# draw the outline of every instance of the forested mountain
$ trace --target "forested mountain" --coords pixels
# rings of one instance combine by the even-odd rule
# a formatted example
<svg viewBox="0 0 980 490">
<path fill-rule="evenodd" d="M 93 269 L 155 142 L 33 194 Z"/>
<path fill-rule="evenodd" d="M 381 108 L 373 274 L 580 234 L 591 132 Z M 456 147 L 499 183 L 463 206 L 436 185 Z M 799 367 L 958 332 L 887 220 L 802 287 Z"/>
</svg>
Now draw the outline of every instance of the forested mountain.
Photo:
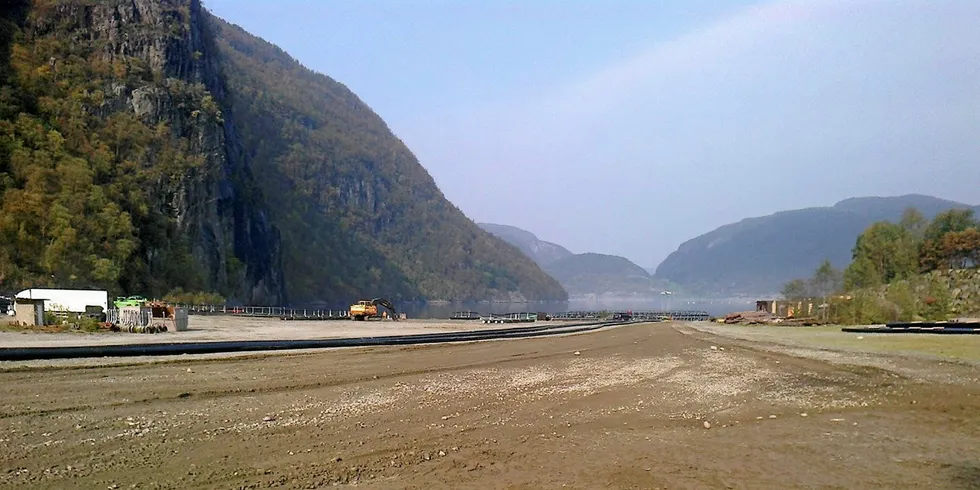
<svg viewBox="0 0 980 490">
<path fill-rule="evenodd" d="M 573 255 L 570 251 L 560 245 L 541 240 L 531 232 L 512 226 L 487 223 L 477 223 L 480 227 L 489 232 L 515 246 L 524 254 L 542 266 Z"/>
<path fill-rule="evenodd" d="M 726 225 L 684 243 L 657 268 L 654 278 L 676 282 L 687 290 L 703 294 L 768 294 L 780 291 L 783 285 L 795 278 L 806 277 L 827 258 L 838 270 L 850 263 L 856 238 L 872 223 L 883 220 L 898 221 L 906 208 L 916 208 L 928 219 L 945 210 L 970 207 L 964 204 L 923 195 L 907 195 L 894 197 L 870 197 L 847 199 L 832 206 L 780 212 L 769 216 L 745 219 L 737 223 Z"/>
<path fill-rule="evenodd" d="M 106 286 L 115 294 L 161 295 L 174 288 L 213 291 L 250 304 L 345 302 L 364 296 L 386 296 L 393 299 L 566 299 L 561 286 L 515 249 L 479 228 L 443 197 L 430 176 L 378 116 L 342 84 L 306 69 L 278 48 L 205 12 L 197 0 L 37 0 L 9 2 L 2 12 L 0 78 L 0 288 L 48 285 L 64 287 Z"/>
</svg>

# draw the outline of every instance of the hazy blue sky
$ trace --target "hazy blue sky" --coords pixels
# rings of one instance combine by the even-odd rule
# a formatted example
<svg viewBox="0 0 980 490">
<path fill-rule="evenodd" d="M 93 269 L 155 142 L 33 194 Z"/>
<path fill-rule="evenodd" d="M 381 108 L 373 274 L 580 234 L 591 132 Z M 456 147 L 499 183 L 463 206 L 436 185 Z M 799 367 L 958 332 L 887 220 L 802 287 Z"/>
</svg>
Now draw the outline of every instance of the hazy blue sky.
<svg viewBox="0 0 980 490">
<path fill-rule="evenodd" d="M 683 241 L 727 223 L 780 210 L 831 204 L 845 197 L 923 193 L 974 204 L 980 201 L 980 1 L 872 1 L 693 2 L 534 0 L 516 1 L 204 0 L 214 13 L 282 47 L 305 65 L 347 85 L 382 116 L 431 173 L 447 197 L 473 219 L 522 227 L 571 249 L 623 255 L 643 266 L 655 266 Z"/>
</svg>

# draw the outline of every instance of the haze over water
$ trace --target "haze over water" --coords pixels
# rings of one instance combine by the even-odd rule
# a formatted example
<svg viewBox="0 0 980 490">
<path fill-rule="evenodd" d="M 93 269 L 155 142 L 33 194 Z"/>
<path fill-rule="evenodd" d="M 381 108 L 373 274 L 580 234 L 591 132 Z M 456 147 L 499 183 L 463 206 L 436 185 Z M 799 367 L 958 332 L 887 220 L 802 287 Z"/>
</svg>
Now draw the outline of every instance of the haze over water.
<svg viewBox="0 0 980 490">
<path fill-rule="evenodd" d="M 456 311 L 474 311 L 482 314 L 528 312 L 553 313 L 575 311 L 646 311 L 667 309 L 672 310 L 703 310 L 712 316 L 721 316 L 730 312 L 750 310 L 754 309 L 754 302 L 739 300 L 685 300 L 675 298 L 668 303 L 657 301 L 610 301 L 606 302 L 578 301 L 542 303 L 469 303 L 442 305 L 434 304 L 396 304 L 398 311 L 406 313 L 409 318 L 446 319 Z"/>
</svg>

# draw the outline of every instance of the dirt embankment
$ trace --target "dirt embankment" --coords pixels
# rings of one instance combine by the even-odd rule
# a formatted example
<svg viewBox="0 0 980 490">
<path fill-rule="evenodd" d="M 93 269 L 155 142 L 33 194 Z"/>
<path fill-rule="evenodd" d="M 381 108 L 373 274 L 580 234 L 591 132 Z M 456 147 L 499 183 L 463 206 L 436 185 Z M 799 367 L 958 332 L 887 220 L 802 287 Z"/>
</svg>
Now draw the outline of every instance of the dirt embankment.
<svg viewBox="0 0 980 490">
<path fill-rule="evenodd" d="M 342 484 L 379 488 L 965 488 L 980 485 L 980 393 L 976 384 L 924 382 L 881 369 L 744 348 L 737 340 L 680 330 L 665 324 L 646 324 L 566 337 L 450 345 L 353 349 L 304 354 L 105 367 L 25 369 L 0 372 L 0 418 L 7 429 L 0 438 L 3 468 L 0 486 L 27 484 L 34 488 L 312 488 Z M 965 380 L 977 370 L 968 366 L 954 366 Z"/>
</svg>

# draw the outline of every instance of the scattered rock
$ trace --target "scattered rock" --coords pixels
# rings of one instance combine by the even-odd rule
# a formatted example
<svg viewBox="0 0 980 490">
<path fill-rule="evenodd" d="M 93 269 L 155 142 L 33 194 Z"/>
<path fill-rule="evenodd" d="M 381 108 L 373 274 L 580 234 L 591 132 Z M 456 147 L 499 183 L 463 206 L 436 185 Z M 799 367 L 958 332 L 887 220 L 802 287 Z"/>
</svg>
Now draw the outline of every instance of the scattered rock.
<svg viewBox="0 0 980 490">
<path fill-rule="evenodd" d="M 865 338 L 862 336 L 858 336 L 857 338 L 858 340 L 862 340 Z"/>
<path fill-rule="evenodd" d="M 705 429 L 710 429 L 711 427 L 711 425 L 709 421 L 705 421 L 704 420 L 703 425 Z"/>
<path fill-rule="evenodd" d="M 802 417 L 806 417 L 809 415 L 805 412 L 804 412 L 799 415 Z"/>
<path fill-rule="evenodd" d="M 276 417 L 274 416 L 266 416 L 262 418 L 263 422 L 272 422 L 276 420 Z"/>
<path fill-rule="evenodd" d="M 775 415 L 771 415 L 770 414 L 769 419 L 775 419 L 778 417 Z"/>
<path fill-rule="evenodd" d="M 438 453 L 439 457 L 446 456 L 447 453 L 445 451 L 441 450 Z"/>
<path fill-rule="evenodd" d="M 846 419 L 840 418 L 835 418 L 830 420 L 832 421 L 830 422 L 842 422 Z"/>
<path fill-rule="evenodd" d="M 576 356 L 578 356 L 582 353 L 579 351 L 575 351 L 574 354 Z"/>
<path fill-rule="evenodd" d="M 761 416 L 757 416 L 756 419 L 757 420 L 762 420 L 765 418 Z"/>
<path fill-rule="evenodd" d="M 191 368 L 187 368 L 186 372 L 189 373 L 193 373 L 193 370 Z"/>
<path fill-rule="evenodd" d="M 709 347 L 711 348 L 709 349 L 714 350 L 718 350 L 718 347 L 713 345 Z"/>
</svg>

